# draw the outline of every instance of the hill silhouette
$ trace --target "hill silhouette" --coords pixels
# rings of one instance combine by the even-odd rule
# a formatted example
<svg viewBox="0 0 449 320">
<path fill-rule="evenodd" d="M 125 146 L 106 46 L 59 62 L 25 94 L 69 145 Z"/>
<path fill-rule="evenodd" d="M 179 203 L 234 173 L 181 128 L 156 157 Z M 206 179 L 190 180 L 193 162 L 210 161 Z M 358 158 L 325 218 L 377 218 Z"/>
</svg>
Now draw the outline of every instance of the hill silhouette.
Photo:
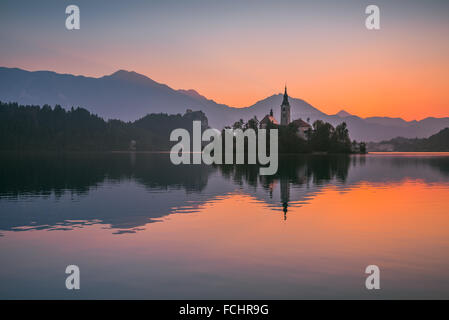
<svg viewBox="0 0 449 320">
<path fill-rule="evenodd" d="M 368 151 L 388 151 L 411 152 L 449 152 L 449 128 L 445 128 L 436 134 L 433 135 L 428 138 L 425 138 L 419 139 L 420 138 L 410 139 L 399 137 L 386 141 L 384 141 L 377 143 L 368 143 Z"/>
<path fill-rule="evenodd" d="M 97 78 L 56 73 L 49 71 L 36 71 L 32 72 L 16 68 L 10 68 L 0 67 L 0 100 L 6 102 L 15 102 L 28 105 L 58 105 L 67 110 L 71 108 L 80 106 L 106 119 L 119 119 L 123 121 L 133 121 L 151 113 L 183 114 L 187 109 L 202 110 L 208 118 L 210 126 L 219 129 L 240 119 L 249 119 L 255 116 L 260 120 L 273 109 L 275 118 L 280 119 L 280 105 L 282 101 L 282 95 L 277 93 L 259 101 L 252 105 L 244 108 L 236 108 L 215 102 L 192 89 L 182 90 L 175 90 L 164 84 L 159 83 L 141 74 L 131 71 L 120 70 L 109 75 Z M 290 103 L 292 107 L 292 119 L 301 118 L 312 123 L 316 120 L 321 120 L 331 123 L 334 127 L 345 121 L 351 133 L 351 139 L 366 141 L 381 141 L 400 136 L 408 138 L 422 138 L 427 137 L 449 126 L 449 117 L 443 118 L 427 118 L 420 121 L 406 121 L 400 118 L 378 117 L 362 118 L 345 112 L 334 115 L 329 115 L 319 110 L 304 100 L 290 97 Z"/>
</svg>

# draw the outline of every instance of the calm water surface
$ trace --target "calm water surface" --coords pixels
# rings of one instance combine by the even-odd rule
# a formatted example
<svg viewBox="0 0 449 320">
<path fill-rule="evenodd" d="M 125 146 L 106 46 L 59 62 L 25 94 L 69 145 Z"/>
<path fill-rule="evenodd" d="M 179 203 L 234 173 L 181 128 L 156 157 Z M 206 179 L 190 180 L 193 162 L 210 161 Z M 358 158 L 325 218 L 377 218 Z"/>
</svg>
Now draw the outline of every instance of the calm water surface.
<svg viewBox="0 0 449 320">
<path fill-rule="evenodd" d="M 166 154 L 129 154 L 0 156 L 0 298 L 64 298 L 239 299 L 360 298 L 449 298 L 449 154 L 406 153 L 402 154 L 371 154 L 364 156 L 304 156 L 281 159 L 276 176 L 259 176 L 256 166 L 172 166 Z M 81 272 L 81 290 L 71 292 L 65 288 L 65 267 L 70 264 L 79 265 Z M 381 291 L 365 290 L 365 267 L 372 263 L 381 268 Z"/>
</svg>

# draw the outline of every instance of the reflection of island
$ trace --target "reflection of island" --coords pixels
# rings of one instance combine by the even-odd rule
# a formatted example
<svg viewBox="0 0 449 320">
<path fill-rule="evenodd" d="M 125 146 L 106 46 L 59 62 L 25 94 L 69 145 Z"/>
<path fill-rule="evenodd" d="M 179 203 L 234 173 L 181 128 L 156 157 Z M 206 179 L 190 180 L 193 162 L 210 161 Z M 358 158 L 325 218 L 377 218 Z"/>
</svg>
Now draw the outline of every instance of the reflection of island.
<svg viewBox="0 0 449 320">
<path fill-rule="evenodd" d="M 324 186 L 330 183 L 335 184 L 344 184 L 348 175 L 349 165 L 357 158 L 346 155 L 292 155 L 288 156 L 284 155 L 279 160 L 279 167 L 277 173 L 271 176 L 260 176 L 256 165 L 236 166 L 223 165 L 219 167 L 225 177 L 234 181 L 243 186 L 245 181 L 250 188 L 245 189 L 246 192 L 265 202 L 276 211 L 281 210 L 286 221 L 288 209 L 292 202 L 295 206 L 299 203 L 304 203 Z M 361 161 L 357 163 L 362 166 L 364 157 L 360 157 Z"/>
<path fill-rule="evenodd" d="M 392 155 L 376 156 L 340 156 L 310 155 L 283 157 L 279 159 L 279 170 L 274 176 L 260 176 L 257 165 L 226 165 L 216 166 L 196 165 L 172 166 L 168 154 L 124 153 L 109 154 L 86 154 L 50 156 L 39 155 L 25 156 L 1 154 L 0 181 L 0 230 L 18 231 L 28 229 L 69 230 L 86 224 L 99 223 L 104 224 L 120 233 L 136 232 L 139 228 L 171 213 L 196 212 L 203 205 L 225 195 L 238 191 L 249 195 L 263 202 L 275 212 L 282 213 L 286 220 L 289 208 L 304 205 L 325 187 L 331 185 L 344 189 L 363 182 L 373 183 L 399 182 L 406 178 L 434 182 L 449 181 L 449 158 L 424 156 L 400 157 Z"/>
</svg>

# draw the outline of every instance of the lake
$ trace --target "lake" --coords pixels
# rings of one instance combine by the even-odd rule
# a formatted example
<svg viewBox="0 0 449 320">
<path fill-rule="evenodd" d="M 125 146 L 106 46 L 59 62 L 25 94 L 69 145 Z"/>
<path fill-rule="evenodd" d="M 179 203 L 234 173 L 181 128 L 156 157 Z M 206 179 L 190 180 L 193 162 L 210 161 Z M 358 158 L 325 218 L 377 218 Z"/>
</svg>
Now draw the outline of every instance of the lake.
<svg viewBox="0 0 449 320">
<path fill-rule="evenodd" d="M 0 155 L 0 298 L 80 299 L 127 298 L 156 299 L 251 299 L 354 298 L 358 299 L 413 298 L 449 299 L 449 153 L 382 153 L 347 156 L 308 155 L 283 157 L 279 161 L 279 170 L 275 176 L 260 176 L 257 166 L 171 165 L 168 154 L 124 153 L 103 154 L 27 155 Z M 81 290 L 67 290 L 65 268 L 71 264 L 80 266 Z M 365 269 L 369 264 L 380 267 L 380 290 L 367 290 Z"/>
</svg>

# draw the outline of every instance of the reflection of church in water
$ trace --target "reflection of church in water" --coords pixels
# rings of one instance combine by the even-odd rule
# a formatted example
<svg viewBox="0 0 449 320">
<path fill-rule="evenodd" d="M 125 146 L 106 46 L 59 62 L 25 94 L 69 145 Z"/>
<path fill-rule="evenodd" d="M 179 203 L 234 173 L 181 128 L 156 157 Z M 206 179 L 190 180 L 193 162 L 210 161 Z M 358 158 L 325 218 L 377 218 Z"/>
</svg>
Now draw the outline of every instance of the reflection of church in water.
<svg viewBox="0 0 449 320">
<path fill-rule="evenodd" d="M 280 189 L 280 201 L 282 205 L 282 210 L 284 214 L 284 220 L 288 219 L 287 218 L 287 215 L 288 207 L 290 199 L 290 181 L 288 176 L 282 176 L 280 177 L 279 178 L 280 186 L 279 191 Z M 273 198 L 273 192 L 276 187 L 277 181 L 272 181 L 269 186 L 269 190 L 270 198 Z"/>
<path fill-rule="evenodd" d="M 307 130 L 312 130 L 311 126 L 300 118 L 293 121 L 291 121 L 291 107 L 289 102 L 289 98 L 287 92 L 287 88 L 285 85 L 285 89 L 281 106 L 280 105 L 281 113 L 281 118 L 280 125 L 274 117 L 273 115 L 273 111 L 271 110 L 269 115 L 266 115 L 260 122 L 260 128 L 265 129 L 270 125 L 275 127 L 278 126 L 287 126 L 293 123 L 297 128 L 297 135 L 305 139 Z M 290 183 L 288 177 L 280 177 L 280 194 L 284 215 L 284 221 L 287 217 L 288 203 L 290 200 Z"/>
<path fill-rule="evenodd" d="M 289 181 L 288 177 L 281 177 L 280 180 L 280 189 L 281 199 L 284 215 L 284 219 L 285 221 L 287 217 L 288 203 L 290 199 L 290 188 Z"/>
</svg>

